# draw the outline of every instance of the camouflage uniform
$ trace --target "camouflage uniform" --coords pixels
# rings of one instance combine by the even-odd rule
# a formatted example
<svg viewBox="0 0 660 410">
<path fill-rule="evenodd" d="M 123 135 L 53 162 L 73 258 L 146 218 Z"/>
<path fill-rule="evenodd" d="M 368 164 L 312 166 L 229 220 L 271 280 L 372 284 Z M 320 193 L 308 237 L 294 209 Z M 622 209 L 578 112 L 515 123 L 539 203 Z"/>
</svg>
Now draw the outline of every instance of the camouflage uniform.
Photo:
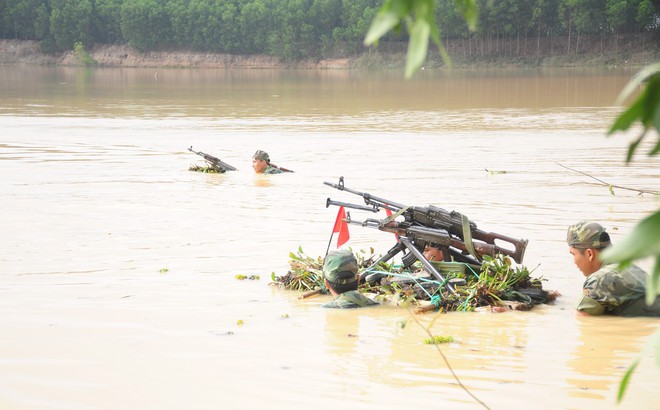
<svg viewBox="0 0 660 410">
<path fill-rule="evenodd" d="M 587 277 L 583 286 L 583 296 L 576 308 L 579 311 L 583 311 L 592 315 L 599 315 L 608 314 L 622 316 L 660 316 L 660 298 L 656 298 L 655 303 L 650 306 L 646 305 L 645 296 L 647 273 L 634 264 L 620 271 L 617 264 L 606 264 L 597 271 Z"/>
<path fill-rule="evenodd" d="M 262 174 L 280 174 L 284 172 L 279 169 L 274 167 L 269 164 L 263 171 Z"/>
<path fill-rule="evenodd" d="M 253 156 L 253 159 L 256 159 L 266 161 L 267 165 L 268 164 L 266 167 L 262 172 L 262 174 L 279 174 L 283 173 L 283 171 L 277 168 L 270 165 L 270 160 L 269 156 L 266 152 L 261 150 L 257 150 Z"/>
<path fill-rule="evenodd" d="M 354 283 L 358 281 L 357 274 L 358 270 L 356 258 L 350 250 L 342 250 L 330 253 L 326 258 L 323 269 L 324 277 L 331 283 L 344 285 Z M 366 297 L 356 290 L 350 290 L 339 295 L 332 301 L 321 306 L 329 308 L 355 308 L 373 305 L 377 305 L 378 303 Z"/>
<path fill-rule="evenodd" d="M 660 298 L 656 298 L 655 303 L 650 306 L 646 305 L 645 298 L 647 273 L 633 263 L 623 270 L 618 269 L 618 264 L 603 264 L 597 271 L 589 275 L 583 285 L 583 295 L 576 308 L 577 310 L 593 315 L 601 315 L 606 314 L 624 316 L 660 316 Z M 569 227 L 567 234 L 567 241 L 568 245 L 577 249 L 592 249 L 601 250 L 612 244 L 604 228 L 599 223 L 583 221 Z"/>
<path fill-rule="evenodd" d="M 327 308 L 352 308 L 363 307 L 373 305 L 377 305 L 378 303 L 363 295 L 357 290 L 353 290 L 341 294 L 331 301 L 321 306 Z"/>
</svg>

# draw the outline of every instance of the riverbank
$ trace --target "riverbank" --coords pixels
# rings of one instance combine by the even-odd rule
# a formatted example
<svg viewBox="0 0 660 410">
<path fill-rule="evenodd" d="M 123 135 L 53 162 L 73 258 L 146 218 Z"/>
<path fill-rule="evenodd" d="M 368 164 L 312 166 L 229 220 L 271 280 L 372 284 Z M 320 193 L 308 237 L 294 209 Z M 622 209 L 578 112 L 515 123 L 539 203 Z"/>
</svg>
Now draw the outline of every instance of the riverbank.
<svg viewBox="0 0 660 410">
<path fill-rule="evenodd" d="M 38 41 L 0 40 L 0 64 L 77 66 L 89 64 L 106 67 L 161 67 L 184 68 L 237 68 L 260 69 L 289 68 L 315 69 L 384 68 L 401 68 L 406 64 L 405 44 L 378 51 L 370 50 L 352 57 L 311 60 L 304 60 L 293 63 L 284 62 L 275 57 L 263 55 L 239 55 L 195 52 L 183 50 L 139 52 L 126 45 L 97 45 L 83 53 L 71 51 L 53 54 L 41 52 Z M 455 67 L 524 67 L 543 66 L 554 67 L 577 66 L 642 66 L 660 60 L 660 45 L 653 41 L 636 37 L 618 39 L 616 46 L 605 43 L 599 38 L 585 38 L 572 50 L 559 39 L 545 39 L 541 42 L 526 42 L 521 46 L 520 41 L 488 40 L 477 41 L 469 40 L 456 40 L 444 43 Z M 446 66 L 435 50 L 431 48 L 425 67 L 436 68 Z"/>
<path fill-rule="evenodd" d="M 160 67 L 193 68 L 247 68 L 260 69 L 285 68 L 290 66 L 271 56 L 259 55 L 238 55 L 194 52 L 190 51 L 153 51 L 141 53 L 126 45 L 98 45 L 85 52 L 93 65 L 109 67 Z M 49 65 L 72 66 L 85 65 L 80 56 L 72 51 L 53 54 L 47 54 L 40 51 L 38 42 L 34 41 L 6 40 L 0 40 L 0 64 Z M 349 68 L 350 63 L 349 59 L 329 59 L 317 61 L 305 61 L 295 64 L 300 68 Z"/>
</svg>

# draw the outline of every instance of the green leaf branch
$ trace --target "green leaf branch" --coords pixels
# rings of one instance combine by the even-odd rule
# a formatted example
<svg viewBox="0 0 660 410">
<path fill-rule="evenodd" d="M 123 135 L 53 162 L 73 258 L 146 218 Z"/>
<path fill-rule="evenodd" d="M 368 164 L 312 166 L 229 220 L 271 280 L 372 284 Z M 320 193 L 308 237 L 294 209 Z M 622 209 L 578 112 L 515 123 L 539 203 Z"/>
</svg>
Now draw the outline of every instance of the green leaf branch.
<svg viewBox="0 0 660 410">
<path fill-rule="evenodd" d="M 365 45 L 370 46 L 375 44 L 390 31 L 399 31 L 404 22 L 409 35 L 405 72 L 405 77 L 410 79 L 417 70 L 421 68 L 427 56 L 429 39 L 434 42 L 445 64 L 451 66 L 451 60 L 441 41 L 440 31 L 435 15 L 436 0 L 385 0 L 372 22 L 364 40 Z M 478 18 L 478 8 L 476 0 L 455 0 L 455 5 L 464 17 L 471 31 L 475 30 Z"/>
</svg>

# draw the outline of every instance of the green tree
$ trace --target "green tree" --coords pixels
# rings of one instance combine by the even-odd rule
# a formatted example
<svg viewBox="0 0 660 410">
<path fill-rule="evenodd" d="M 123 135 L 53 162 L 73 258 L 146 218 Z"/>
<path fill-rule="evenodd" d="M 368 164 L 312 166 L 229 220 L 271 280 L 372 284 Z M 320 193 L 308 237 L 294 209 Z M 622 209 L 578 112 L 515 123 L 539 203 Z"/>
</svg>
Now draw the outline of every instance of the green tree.
<svg viewBox="0 0 660 410">
<path fill-rule="evenodd" d="M 267 51 L 267 41 L 269 33 L 269 25 L 270 19 L 266 4 L 264 0 L 253 0 L 243 4 L 237 21 L 238 23 L 239 36 L 243 39 L 243 50 L 248 53 L 260 53 Z"/>
<path fill-rule="evenodd" d="M 38 11 L 40 6 L 49 4 L 47 0 L 17 0 L 15 1 L 7 0 L 3 14 L 3 21 L 6 26 L 6 30 L 12 38 L 27 40 L 35 40 L 39 39 L 36 32 L 35 23 L 38 17 Z"/>
<path fill-rule="evenodd" d="M 641 29 L 647 28 L 648 29 L 657 29 L 659 24 L 658 19 L 659 14 L 660 16 L 660 3 L 656 1 L 655 3 L 650 0 L 641 0 L 638 5 L 636 9 L 635 16 L 635 21 Z"/>
<path fill-rule="evenodd" d="M 94 0 L 94 41 L 101 43 L 113 43 L 111 44 L 121 43 L 123 40 L 120 23 L 121 17 L 120 13 L 123 0 Z"/>
<path fill-rule="evenodd" d="M 312 41 L 317 43 L 321 55 L 331 53 L 334 47 L 333 32 L 335 28 L 341 25 L 340 16 L 341 18 L 341 0 L 313 0 L 308 13 L 307 21 L 313 21 L 311 34 Z"/>
<path fill-rule="evenodd" d="M 55 43 L 60 50 L 72 50 L 75 43 L 80 42 L 86 47 L 93 45 L 93 8 L 90 0 L 54 0 L 52 4 L 52 9 L 50 19 L 50 31 L 53 36 Z"/>
<path fill-rule="evenodd" d="M 363 48 L 362 42 L 368 30 L 370 24 L 376 14 L 378 7 L 375 0 L 342 0 L 341 7 L 341 11 L 339 24 L 332 29 L 332 36 L 336 49 L 343 50 L 348 53 L 355 53 Z"/>
<path fill-rule="evenodd" d="M 288 0 L 284 1 L 272 1 L 272 18 L 273 26 L 268 38 L 268 49 L 271 54 L 279 57 L 285 60 L 294 61 L 304 57 L 316 55 L 315 44 L 313 36 L 314 32 L 314 27 L 313 22 L 308 18 L 308 14 L 310 3 L 306 0 Z"/>
<path fill-rule="evenodd" d="M 220 29 L 219 34 L 219 48 L 225 52 L 232 53 L 241 50 L 242 43 L 240 35 L 239 14 L 240 10 L 239 5 L 237 0 L 224 0 L 226 1 L 216 2 L 216 6 L 218 7 L 218 13 Z"/>
<path fill-rule="evenodd" d="M 9 9 L 8 0 L 0 0 L 0 38 L 6 38 L 10 37 L 9 18 L 8 20 Z"/>
<path fill-rule="evenodd" d="M 129 43 L 133 47 L 139 51 L 156 50 L 173 43 L 170 18 L 165 6 L 166 4 L 164 0 L 125 0 L 122 5 L 120 13 L 121 17 L 120 24 L 122 35 Z"/>
</svg>

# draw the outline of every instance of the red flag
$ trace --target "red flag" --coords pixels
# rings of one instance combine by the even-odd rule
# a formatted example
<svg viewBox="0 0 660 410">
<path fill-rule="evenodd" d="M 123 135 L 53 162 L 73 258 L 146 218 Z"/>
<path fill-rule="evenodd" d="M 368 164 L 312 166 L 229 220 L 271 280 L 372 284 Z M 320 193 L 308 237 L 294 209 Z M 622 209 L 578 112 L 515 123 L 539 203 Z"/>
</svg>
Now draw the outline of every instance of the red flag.
<svg viewBox="0 0 660 410">
<path fill-rule="evenodd" d="M 333 229 L 332 233 L 339 233 L 337 243 L 337 248 L 341 247 L 344 244 L 350 239 L 350 233 L 349 235 L 348 224 L 344 220 L 346 217 L 345 209 L 342 205 L 339 209 Z"/>
</svg>

